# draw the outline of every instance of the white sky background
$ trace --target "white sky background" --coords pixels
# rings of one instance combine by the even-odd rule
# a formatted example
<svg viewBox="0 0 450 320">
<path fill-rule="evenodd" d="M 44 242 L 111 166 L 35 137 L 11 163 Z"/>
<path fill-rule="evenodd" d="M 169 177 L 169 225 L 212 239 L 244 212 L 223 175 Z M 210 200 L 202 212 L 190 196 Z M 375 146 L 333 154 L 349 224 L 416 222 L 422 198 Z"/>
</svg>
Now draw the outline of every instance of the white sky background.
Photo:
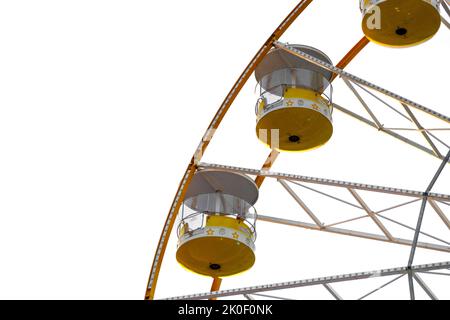
<svg viewBox="0 0 450 320">
<path fill-rule="evenodd" d="M 142 299 L 157 241 L 179 181 L 203 133 L 229 89 L 261 45 L 298 1 L 249 0 L 243 1 L 92 1 L 0 1 L 0 298 L 89 299 Z M 312 152 L 281 155 L 272 170 L 418 190 L 425 189 L 440 163 L 437 159 L 381 134 L 336 111 L 334 116 L 335 134 L 325 147 Z M 260 223 L 258 227 L 257 262 L 252 270 L 240 276 L 223 280 L 223 288 L 229 288 L 405 265 L 409 254 L 407 247 Z M 438 35 L 424 45 L 408 49 L 389 49 L 370 44 L 347 70 L 448 116 L 448 68 L 444 59 L 449 56 L 450 32 L 443 25 Z M 358 1 L 315 0 L 281 40 L 315 46 L 328 54 L 335 64 L 362 37 Z M 269 152 L 255 137 L 255 81 L 253 76 L 230 110 L 204 158 L 208 162 L 259 168 Z M 156 297 L 208 291 L 211 280 L 185 272 L 175 261 L 176 238 L 171 237 Z M 256 208 L 260 214 L 308 221 L 294 201 L 272 180 L 263 186 Z M 342 216 L 335 206 L 305 192 L 304 197 L 325 223 L 336 221 Z M 335 285 L 344 298 L 357 298 L 387 280 Z M 336 80 L 334 102 L 365 115 L 362 108 L 341 81 Z M 428 208 L 423 229 L 448 240 L 448 231 L 432 210 Z M 279 293 L 302 299 L 329 298 L 322 287 Z M 449 278 L 424 277 L 438 296 L 449 298 Z M 419 210 L 417 203 L 389 216 L 414 226 Z M 388 298 L 408 298 L 407 282 L 405 278 L 381 292 Z M 415 263 L 448 261 L 448 254 L 418 250 Z M 402 202 L 403 198 L 375 197 L 367 194 L 367 200 L 376 210 Z M 384 123 L 394 126 L 407 126 L 401 119 L 375 103 Z M 446 168 L 435 188 L 435 192 L 450 193 L 450 169 Z M 425 124 L 445 125 L 418 112 Z M 370 232 L 377 232 L 370 223 L 352 226 Z M 412 238 L 412 234 L 388 225 L 399 236 Z M 417 297 L 427 298 L 416 284 Z M 450 143 L 450 135 L 440 134 L 443 140 Z"/>
</svg>

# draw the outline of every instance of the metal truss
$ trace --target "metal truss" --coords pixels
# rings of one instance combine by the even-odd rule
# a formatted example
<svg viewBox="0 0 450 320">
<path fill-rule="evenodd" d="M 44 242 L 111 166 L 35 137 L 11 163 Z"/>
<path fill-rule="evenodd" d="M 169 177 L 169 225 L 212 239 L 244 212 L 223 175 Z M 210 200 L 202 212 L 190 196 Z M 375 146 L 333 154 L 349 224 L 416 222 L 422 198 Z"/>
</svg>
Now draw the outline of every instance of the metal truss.
<svg viewBox="0 0 450 320">
<path fill-rule="evenodd" d="M 417 248 L 446 252 L 450 253 L 450 242 L 434 236 L 421 230 L 426 206 L 430 205 L 446 227 L 450 229 L 449 220 L 437 202 L 450 205 L 450 196 L 431 192 L 436 182 L 450 158 L 450 150 L 442 161 L 437 171 L 424 192 L 342 181 L 304 176 L 292 174 L 270 172 L 266 170 L 259 170 L 212 164 L 200 163 L 198 169 L 219 169 L 267 178 L 275 178 L 299 205 L 314 223 L 302 222 L 267 216 L 259 215 L 259 221 L 273 223 L 319 231 L 409 246 L 411 250 L 407 266 L 398 272 L 399 276 L 380 287 L 364 295 L 359 299 L 363 299 L 407 275 L 409 284 L 410 298 L 415 299 L 414 281 L 416 281 L 419 285 L 431 299 L 436 300 L 436 296 L 423 280 L 416 272 L 421 271 L 433 271 L 431 270 L 419 270 L 412 266 Z M 323 224 L 318 217 L 288 184 L 295 184 L 321 195 L 362 210 L 365 214 L 354 218 L 327 225 Z M 330 285 L 330 283 L 343 281 L 369 278 L 371 273 L 362 273 L 362 274 L 338 276 L 325 278 L 304 280 L 286 284 L 286 283 L 240 289 L 223 291 L 205 294 L 219 294 L 215 297 L 240 294 L 244 294 L 247 299 L 253 299 L 251 293 L 321 284 L 337 300 L 343 299 Z M 357 190 L 388 194 L 413 198 L 394 206 L 375 212 L 369 207 Z M 382 213 L 402 207 L 418 201 L 422 202 L 416 228 L 411 227 L 381 214 Z M 337 228 L 334 226 L 369 217 L 380 230 L 382 234 L 375 234 L 348 229 Z M 352 203 L 306 185 L 302 183 L 330 186 L 347 189 L 358 204 Z M 410 240 L 394 237 L 381 220 L 387 220 L 410 230 L 414 230 L 414 239 Z M 426 236 L 444 244 L 440 245 L 418 241 L 420 235 Z M 199 295 L 186 296 L 182 299 L 202 299 L 204 294 Z M 383 270 L 379 273 L 386 275 L 394 275 Z M 281 299 L 283 298 L 271 296 L 271 298 Z"/>
<path fill-rule="evenodd" d="M 450 228 L 449 220 L 433 198 L 431 191 L 443 169 L 450 159 L 450 146 L 434 135 L 432 131 L 440 131 L 449 130 L 450 118 L 401 96 L 349 73 L 340 68 L 324 62 L 300 51 L 291 46 L 275 41 L 274 46 L 332 72 L 336 76 L 340 76 L 371 118 L 371 120 L 334 103 L 334 108 L 388 135 L 406 143 L 441 160 L 441 165 L 426 191 L 418 198 L 422 203 L 416 228 L 411 227 L 372 211 L 354 189 L 359 188 L 370 191 L 376 191 L 377 187 L 344 182 L 306 177 L 296 177 L 300 181 L 339 186 L 351 185 L 348 190 L 366 213 L 366 215 L 327 226 L 322 225 L 317 217 L 283 180 L 286 175 L 282 174 L 277 178 L 283 186 L 299 204 L 315 223 L 313 224 L 297 221 L 292 221 L 271 217 L 262 216 L 259 220 L 322 231 L 412 246 L 407 268 L 411 268 L 417 247 L 449 252 L 449 243 L 443 240 L 421 231 L 422 222 L 427 204 L 429 204 L 439 216 L 445 225 Z M 355 86 L 369 94 L 393 111 L 413 124 L 415 128 L 385 128 L 367 103 L 358 91 Z M 382 231 L 383 235 L 378 235 L 338 228 L 333 226 L 368 217 L 371 218 L 378 228 Z M 384 219 L 414 231 L 414 237 L 412 241 L 393 237 L 379 218 Z M 443 121 L 446 127 L 429 129 L 424 128 L 411 108 L 421 111 Z M 432 299 L 436 298 L 423 281 L 410 270 L 407 274 L 409 283 L 410 299 L 415 300 L 414 279 Z M 255 181 L 263 181 L 278 155 L 272 151 L 258 176 Z M 402 135 L 399 131 L 416 131 L 422 135 L 428 146 L 416 142 Z M 417 241 L 420 235 L 424 235 L 446 244 L 446 247 Z M 398 110 L 378 95 L 382 94 L 397 101 L 406 112 L 406 115 Z M 438 147 L 437 143 L 444 146 L 448 153 L 445 157 Z M 405 195 L 415 193 L 404 190 L 396 193 Z M 444 10 L 450 15 L 450 10 L 446 3 L 443 3 Z M 393 192 L 392 188 L 380 187 L 383 191 Z M 345 203 L 347 202 L 341 199 L 328 195 L 330 197 Z M 443 18 L 444 24 L 449 28 L 449 23 Z M 440 202 L 448 205 L 447 201 L 436 200 Z M 411 203 L 410 202 L 400 205 L 401 206 Z M 383 211 L 394 209 L 390 208 Z"/>
<path fill-rule="evenodd" d="M 426 206 L 428 202 L 429 193 L 430 193 L 450 158 L 450 149 L 431 181 L 424 193 L 424 197 L 422 203 L 413 241 L 413 243 L 411 247 L 411 251 L 408 263 L 409 269 L 412 265 L 414 260 L 416 249 L 418 245 L 418 240 L 421 230 L 423 220 Z M 412 279 L 413 277 L 418 281 L 421 286 L 432 299 L 436 296 L 431 294 L 431 291 L 426 286 L 421 279 L 417 277 L 410 271 L 408 275 L 409 279 L 409 283 L 410 293 L 411 300 L 415 300 L 414 285 Z"/>
<path fill-rule="evenodd" d="M 450 5 L 448 1 L 443 1 L 442 0 L 441 5 L 449 18 L 450 18 Z M 441 15 L 441 19 L 443 24 L 448 28 L 450 29 L 450 22 L 446 19 L 445 19 L 443 15 Z"/>
<path fill-rule="evenodd" d="M 334 104 L 334 108 L 374 128 L 379 131 L 404 142 L 439 159 L 444 160 L 444 156 L 437 144 L 446 149 L 450 149 L 450 146 L 436 136 L 433 132 L 440 131 L 450 131 L 450 118 L 442 114 L 374 84 L 347 72 L 341 69 L 302 52 L 291 46 L 278 41 L 274 43 L 275 47 L 279 48 L 291 54 L 313 63 L 326 70 L 333 72 L 336 76 L 340 76 L 346 85 L 359 101 L 371 119 L 369 119 L 360 115 L 337 104 Z M 409 121 L 413 126 L 409 128 L 386 128 L 358 91 L 358 89 L 366 92 L 386 106 L 390 110 Z M 430 116 L 432 116 L 442 121 L 444 127 L 438 128 L 424 128 L 416 115 L 410 108 L 418 110 Z M 416 131 L 422 135 L 427 145 L 420 144 L 399 133 L 403 131 Z M 407 114 L 401 112 L 380 96 L 381 94 L 397 101 Z"/>
<path fill-rule="evenodd" d="M 342 235 L 408 246 L 444 252 L 450 252 L 450 242 L 439 238 L 420 230 L 420 226 L 415 228 L 411 227 L 384 215 L 382 213 L 420 201 L 424 203 L 429 203 L 437 215 L 448 228 L 449 222 L 447 217 L 437 202 L 450 204 L 450 195 L 439 194 L 428 191 L 424 192 L 402 189 L 327 179 L 290 174 L 273 172 L 214 164 L 200 163 L 198 169 L 217 169 L 268 178 L 276 179 L 298 204 L 314 223 L 286 219 L 264 215 L 258 215 L 258 221 L 277 224 Z M 318 217 L 288 184 L 295 184 L 315 192 L 322 196 L 330 198 L 361 210 L 364 214 L 360 216 L 328 225 L 323 224 Z M 371 210 L 357 190 L 414 198 L 391 207 L 375 212 Z M 335 227 L 356 220 L 370 218 L 380 230 L 381 234 L 376 234 L 349 229 Z M 324 192 L 315 189 L 302 183 L 330 186 L 347 189 L 359 205 L 354 204 Z M 415 231 L 418 235 L 411 240 L 394 237 L 384 224 L 382 220 L 391 222 L 404 228 Z M 417 241 L 420 234 L 443 244 L 437 244 Z M 423 217 L 422 209 L 419 215 Z"/>
<path fill-rule="evenodd" d="M 272 178 L 284 180 L 304 182 L 313 184 L 349 188 L 360 190 L 370 191 L 395 195 L 405 196 L 418 198 L 422 198 L 425 192 L 397 188 L 373 185 L 361 183 L 343 181 L 323 178 L 312 177 L 286 173 L 280 173 L 264 170 L 244 168 L 242 167 L 231 166 L 201 162 L 198 165 L 198 169 L 217 169 L 247 174 L 253 176 L 263 176 L 267 178 Z M 428 198 L 440 201 L 450 204 L 450 195 L 429 192 Z"/>
<path fill-rule="evenodd" d="M 282 299 L 284 300 L 285 298 L 260 294 L 260 293 L 288 289 L 314 286 L 319 285 L 323 285 L 331 294 L 335 299 L 342 300 L 342 298 L 330 285 L 334 283 L 344 282 L 397 275 L 398 277 L 362 296 L 360 299 L 363 299 L 376 292 L 384 288 L 390 284 L 398 280 L 406 274 L 412 274 L 412 278 L 415 279 L 428 295 L 433 299 L 438 299 L 435 295 L 418 274 L 440 270 L 445 270 L 450 268 L 450 261 L 409 267 L 403 267 L 373 271 L 346 274 L 286 282 L 263 285 L 234 289 L 202 293 L 169 298 L 166 300 L 191 300 L 208 299 L 222 297 L 244 295 L 246 299 L 254 300 L 253 296 L 261 296 L 265 298 Z"/>
<path fill-rule="evenodd" d="M 314 223 L 295 221 L 260 215 L 258 220 L 314 230 L 410 246 L 411 252 L 407 267 L 401 268 L 289 282 L 285 283 L 239 289 L 220 291 L 181 297 L 177 299 L 205 299 L 226 296 L 244 295 L 246 299 L 252 300 L 258 297 L 280 299 L 284 298 L 266 295 L 261 292 L 314 285 L 322 285 L 334 299 L 343 300 L 330 284 L 336 282 L 394 275 L 399 276 L 380 287 L 364 295 L 360 299 L 365 298 L 407 275 L 411 299 L 415 299 L 414 280 L 433 300 L 437 297 L 418 274 L 420 272 L 446 276 L 450 274 L 436 271 L 449 268 L 450 262 L 412 267 L 416 248 L 420 248 L 445 252 L 450 252 L 449 242 L 434 236 L 421 230 L 425 208 L 428 204 L 450 230 L 450 222 L 440 205 L 450 206 L 450 196 L 431 192 L 432 187 L 446 164 L 450 162 L 450 152 L 445 156 L 450 146 L 436 136 L 433 132 L 450 130 L 450 118 L 342 70 L 370 42 L 364 36 L 337 66 L 328 64 L 278 41 L 281 36 L 313 0 L 302 0 L 266 41 L 249 64 L 230 91 L 214 117 L 187 168 L 174 199 L 161 235 L 151 269 L 145 299 L 153 299 L 162 261 L 173 225 L 187 188 L 196 170 L 207 168 L 217 168 L 256 176 L 256 183 L 259 188 L 266 178 L 275 178 L 309 216 Z M 332 72 L 335 78 L 339 76 L 359 101 L 370 118 L 364 117 L 335 103 L 334 108 L 381 132 L 442 160 L 441 166 L 430 185 L 425 192 L 416 191 L 349 182 L 270 172 L 271 167 L 279 155 L 278 151 L 272 149 L 261 170 L 249 169 L 202 163 L 202 157 L 227 111 L 256 67 L 272 47 L 280 48 Z M 290 184 L 296 184 L 325 196 L 362 210 L 362 215 L 348 220 L 326 225 L 321 222 L 316 213 L 312 212 L 304 201 L 291 189 Z M 386 128 L 367 102 L 363 98 L 359 91 L 364 91 L 382 103 L 391 111 L 408 120 L 413 127 L 407 128 Z M 360 190 L 409 197 L 414 199 L 377 212 L 371 209 L 358 192 Z M 416 228 L 384 216 L 382 213 L 419 201 L 423 201 Z M 335 226 L 360 219 L 370 219 L 380 231 L 379 235 L 348 229 L 339 228 Z M 347 189 L 358 204 L 352 203 L 308 186 L 302 183 L 339 187 Z M 394 236 L 384 225 L 385 220 L 415 232 L 413 240 L 402 239 Z M 417 110 L 441 120 L 444 126 L 440 128 L 425 128 L 412 109 Z M 416 131 L 424 138 L 424 144 L 411 140 L 401 133 L 405 131 Z M 437 244 L 418 241 L 420 234 L 443 244 Z M 400 111 L 384 99 L 386 97 L 396 100 L 403 111 Z M 441 5 L 450 18 L 449 0 L 444 0 Z M 442 22 L 450 29 L 450 24 L 442 15 Z"/>
</svg>

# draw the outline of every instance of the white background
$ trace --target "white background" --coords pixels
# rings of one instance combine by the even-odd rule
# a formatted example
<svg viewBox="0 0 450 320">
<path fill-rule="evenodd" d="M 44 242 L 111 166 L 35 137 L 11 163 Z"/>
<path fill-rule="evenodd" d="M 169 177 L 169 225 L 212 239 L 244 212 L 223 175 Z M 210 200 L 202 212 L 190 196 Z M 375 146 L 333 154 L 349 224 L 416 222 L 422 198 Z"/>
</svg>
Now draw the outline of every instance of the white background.
<svg viewBox="0 0 450 320">
<path fill-rule="evenodd" d="M 180 179 L 203 133 L 229 89 L 254 54 L 297 1 L 252 0 L 240 1 L 92 1 L 0 1 L 0 298 L 87 299 L 142 299 L 157 242 L 168 210 Z M 273 169 L 277 171 L 424 190 L 440 163 L 430 156 L 383 135 L 341 114 L 335 114 L 335 136 L 327 146 L 309 153 L 282 155 Z M 252 270 L 238 277 L 224 280 L 223 288 L 227 288 L 405 265 L 409 254 L 408 248 L 278 226 L 261 224 L 258 232 L 257 263 Z M 436 37 L 422 46 L 399 51 L 370 44 L 347 70 L 448 115 L 448 66 L 443 58 L 449 55 L 449 31 L 443 26 Z M 312 45 L 327 53 L 336 64 L 362 36 L 357 1 L 316 0 L 285 35 L 283 41 Z M 204 161 L 259 168 L 269 151 L 254 136 L 255 82 L 252 78 L 230 111 L 205 157 Z M 186 272 L 174 262 L 176 241 L 171 238 L 156 297 L 208 291 L 210 280 Z M 302 214 L 275 182 L 268 182 L 262 189 L 257 209 L 260 213 L 292 218 Z M 335 102 L 365 114 L 340 80 L 335 83 Z M 448 260 L 448 254 L 419 250 L 416 263 Z M 338 286 L 345 298 L 357 298 L 377 284 L 362 287 Z M 405 279 L 385 294 L 389 298 L 409 298 Z M 448 167 L 435 188 L 437 192 L 450 193 L 450 175 Z M 449 279 L 430 280 L 437 294 L 448 294 Z M 435 220 L 426 220 L 425 225 L 448 240 L 448 231 Z M 297 298 L 330 298 L 322 288 L 314 288 Z M 372 199 L 372 204 L 380 209 L 390 205 L 389 198 Z M 414 225 L 419 208 L 414 205 L 409 213 L 409 224 Z M 430 120 L 433 126 L 446 124 Z M 387 115 L 385 121 L 395 123 Z"/>
</svg>

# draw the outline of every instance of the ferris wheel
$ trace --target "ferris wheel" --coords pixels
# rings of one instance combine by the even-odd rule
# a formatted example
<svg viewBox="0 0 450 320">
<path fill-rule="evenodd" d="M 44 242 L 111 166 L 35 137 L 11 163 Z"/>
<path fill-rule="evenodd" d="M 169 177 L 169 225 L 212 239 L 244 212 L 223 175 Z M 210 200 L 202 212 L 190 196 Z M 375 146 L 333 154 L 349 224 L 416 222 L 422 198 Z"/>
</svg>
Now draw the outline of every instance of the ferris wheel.
<svg viewBox="0 0 450 320">
<path fill-rule="evenodd" d="M 401 52 L 407 56 L 409 47 L 418 46 L 450 28 L 450 4 L 448 0 L 360 0 L 363 36 L 337 64 L 322 50 L 306 44 L 291 44 L 279 40 L 314 0 L 302 0 L 271 35 L 255 55 L 231 89 L 209 125 L 182 178 L 166 219 L 154 257 L 145 296 L 147 300 L 154 299 L 164 258 L 170 237 L 177 238 L 176 261 L 194 277 L 209 277 L 212 283 L 210 290 L 199 290 L 187 295 L 175 296 L 169 299 L 216 299 L 228 297 L 252 300 L 264 298 L 284 299 L 278 295 L 281 290 L 297 290 L 320 286 L 329 299 L 343 300 L 347 296 L 337 288 L 340 284 L 380 278 L 381 285 L 361 293 L 361 300 L 380 292 L 397 281 L 406 281 L 408 298 L 415 300 L 419 291 L 430 299 L 449 298 L 439 296 L 428 283 L 429 275 L 449 281 L 450 259 L 417 264 L 415 259 L 417 250 L 431 251 L 449 255 L 450 249 L 449 229 L 450 195 L 450 184 L 447 180 L 448 194 L 435 192 L 435 186 L 450 163 L 450 142 L 438 134 L 450 131 L 450 117 L 352 73 L 343 70 L 371 43 L 385 51 L 403 48 Z M 222 281 L 245 272 L 250 274 L 257 258 L 257 231 L 260 223 L 280 226 L 348 237 L 356 241 L 370 241 L 400 246 L 408 249 L 408 259 L 401 265 L 393 265 L 384 269 L 335 274 L 330 264 L 329 273 L 319 277 L 302 279 L 300 275 L 288 281 L 259 284 L 231 289 L 221 289 Z M 273 167 L 278 158 L 284 157 L 287 162 L 293 153 L 303 152 L 305 157 L 314 150 L 331 143 L 335 130 L 335 117 L 341 114 L 391 140 L 402 142 L 417 153 L 424 153 L 434 160 L 433 175 L 426 181 L 421 181 L 426 188 L 414 190 L 393 185 L 387 186 L 287 173 L 274 172 Z M 204 162 L 204 155 L 226 114 L 245 85 L 253 76 L 256 80 L 258 92 L 254 107 L 256 121 L 254 143 L 263 144 L 267 150 L 267 157 L 260 160 L 262 166 L 258 168 L 239 167 L 222 163 Z M 276 183 L 295 204 L 305 217 L 305 221 L 270 215 L 258 204 L 267 194 L 262 195 L 261 187 L 270 181 Z M 359 214 L 331 223 L 324 223 L 316 208 L 322 203 L 322 198 L 350 208 Z M 349 90 L 361 112 L 341 104 L 336 97 L 334 85 L 338 80 Z M 417 207 L 412 225 L 388 215 L 394 210 Z M 430 233 L 422 227 L 425 215 L 434 215 L 435 223 L 444 229 L 443 236 Z M 382 119 L 384 112 L 394 113 L 407 125 L 387 126 Z M 372 224 L 373 233 L 343 225 L 362 220 Z M 315 208 L 303 197 L 303 191 L 315 194 Z M 396 234 L 396 228 L 409 230 L 413 237 L 403 237 Z M 372 195 L 378 197 L 379 207 L 376 211 L 370 202 Z"/>
</svg>

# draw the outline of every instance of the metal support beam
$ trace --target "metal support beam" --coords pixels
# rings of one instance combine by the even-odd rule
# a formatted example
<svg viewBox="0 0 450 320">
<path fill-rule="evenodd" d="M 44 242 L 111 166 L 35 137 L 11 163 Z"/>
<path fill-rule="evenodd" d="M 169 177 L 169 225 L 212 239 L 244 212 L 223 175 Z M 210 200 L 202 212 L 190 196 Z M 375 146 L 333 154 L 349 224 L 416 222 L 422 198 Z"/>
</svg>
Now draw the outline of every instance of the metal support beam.
<svg viewBox="0 0 450 320">
<path fill-rule="evenodd" d="M 387 217 L 380 214 L 376 213 L 377 216 L 393 223 L 401 226 L 405 228 L 410 230 L 415 231 L 415 229 L 405 224 L 395 220 Z M 443 243 L 447 245 L 450 245 L 450 243 L 444 240 L 427 233 L 426 232 L 420 231 L 420 234 L 424 235 L 438 241 Z"/>
<path fill-rule="evenodd" d="M 350 188 L 348 188 L 349 191 L 352 195 L 357 201 L 364 209 L 368 215 L 380 229 L 385 235 L 388 239 L 392 241 L 394 239 L 392 235 L 382 223 L 375 214 L 368 206 L 361 197 L 356 191 Z"/>
<path fill-rule="evenodd" d="M 166 300 L 190 300 L 207 299 L 215 297 L 235 296 L 239 295 L 259 293 L 279 290 L 296 288 L 327 284 L 380 277 L 399 275 L 406 273 L 410 270 L 413 272 L 419 272 L 445 269 L 450 267 L 450 261 L 445 262 L 414 266 L 409 269 L 407 267 L 403 267 L 373 271 L 346 274 L 301 280 L 263 285 L 234 289 L 220 291 L 211 293 L 212 292 L 201 293 L 176 297 L 169 298 Z"/>
<path fill-rule="evenodd" d="M 285 189 L 294 199 L 302 208 L 315 223 L 319 228 L 323 228 L 323 224 L 308 207 L 300 198 L 289 186 L 285 181 L 278 179 L 278 181 Z"/>
<path fill-rule="evenodd" d="M 449 230 L 450 228 L 450 222 L 446 215 L 434 200 L 430 199 L 428 199 L 428 201 L 431 206 L 439 216 L 444 223 L 447 227 Z"/>
<path fill-rule="evenodd" d="M 443 16 L 441 16 L 441 20 L 444 25 L 449 29 L 450 29 L 450 22 L 446 20 Z"/>
<path fill-rule="evenodd" d="M 384 284 L 376 289 L 371 291 L 360 298 L 357 300 L 362 300 L 366 298 L 374 293 L 375 293 L 386 287 L 391 284 L 395 282 L 404 276 L 406 274 L 403 274 Z"/>
<path fill-rule="evenodd" d="M 413 273 L 410 269 L 408 272 L 408 280 L 410 295 L 410 300 L 415 300 L 415 293 L 413 277 Z"/>
<path fill-rule="evenodd" d="M 415 128 L 386 128 L 388 129 L 396 131 L 410 131 L 419 132 L 423 132 L 442 131 L 440 132 L 446 131 L 450 131 L 450 128 L 425 128 L 421 129 Z"/>
<path fill-rule="evenodd" d="M 432 300 L 439 300 L 437 297 L 427 285 L 420 276 L 416 273 L 414 273 L 413 276 L 414 278 L 417 282 L 427 294 Z"/>
<path fill-rule="evenodd" d="M 276 296 L 263 294 L 254 293 L 253 296 L 261 297 L 266 298 L 280 300 L 295 300 L 293 299 L 282 297 Z"/>
<path fill-rule="evenodd" d="M 310 177 L 265 171 L 236 167 L 219 165 L 215 164 L 199 163 L 199 169 L 218 169 L 258 176 L 262 176 L 281 180 L 294 181 L 300 181 L 308 183 L 354 189 L 405 196 L 413 197 L 417 199 L 423 199 L 423 192 L 392 188 L 388 187 L 383 187 L 357 183 Z M 259 215 L 259 221 L 263 221 L 304 228 L 304 229 L 323 231 L 338 234 L 363 238 L 373 240 L 411 246 L 414 245 L 414 241 L 392 237 L 391 239 L 386 236 L 345 229 L 329 227 L 325 227 L 321 225 L 283 219 Z M 450 252 L 450 247 L 422 242 L 417 242 L 417 246 L 421 248 L 445 252 Z M 450 196 L 441 194 L 432 193 L 428 193 L 428 199 L 439 201 L 450 201 Z"/>
<path fill-rule="evenodd" d="M 443 157 L 439 150 L 433 142 L 428 134 L 424 128 L 420 123 L 414 114 L 408 106 L 402 103 L 402 105 L 408 114 L 413 123 L 415 124 L 417 128 L 421 133 L 424 137 L 425 139 L 431 147 L 438 158 L 442 158 Z"/>
<path fill-rule="evenodd" d="M 425 107 L 419 104 L 401 96 L 358 77 L 347 72 L 310 55 L 307 54 L 289 45 L 287 45 L 279 41 L 275 41 L 274 46 L 294 55 L 305 60 L 310 62 L 324 69 L 332 72 L 355 83 L 359 84 L 366 87 L 379 92 L 396 100 L 409 106 L 419 110 L 435 117 L 443 121 L 450 123 L 450 117 L 448 117 L 435 111 Z"/>
<path fill-rule="evenodd" d="M 281 173 L 239 167 L 216 164 L 211 164 L 202 162 L 198 166 L 199 169 L 218 169 L 233 172 L 242 173 L 255 176 L 264 176 L 267 178 L 271 178 L 292 181 L 298 181 L 320 185 L 325 185 L 346 188 L 351 188 L 355 190 L 362 190 L 410 197 L 419 198 L 423 198 L 423 192 L 397 188 L 372 185 L 352 182 L 343 181 L 321 178 L 312 177 L 293 174 Z M 450 195 L 447 195 L 435 193 L 429 193 L 429 198 L 437 200 L 450 202 Z"/>
<path fill-rule="evenodd" d="M 367 215 L 363 215 L 365 216 L 361 216 L 336 222 L 325 225 L 324 228 L 327 228 L 335 226 L 340 225 L 351 222 L 368 218 L 370 217 Z"/>
<path fill-rule="evenodd" d="M 444 276 L 450 276 L 450 273 L 436 272 L 427 271 L 425 272 L 420 272 L 422 273 L 435 275 Z"/>
<path fill-rule="evenodd" d="M 365 87 L 357 83 L 353 83 L 362 90 L 364 91 L 383 104 L 396 113 L 400 116 L 409 121 L 411 121 L 408 117 L 408 116 L 404 114 L 389 103 Z"/>
<path fill-rule="evenodd" d="M 399 238 L 393 238 L 393 240 L 388 239 L 386 236 L 375 234 L 352 230 L 332 227 L 329 227 L 321 229 L 316 225 L 311 223 L 302 222 L 267 216 L 262 215 L 258 215 L 258 221 L 262 222 L 266 222 L 279 224 L 289 226 L 302 228 L 310 230 L 320 231 L 325 232 L 336 234 L 349 236 L 395 244 L 410 246 L 413 246 L 413 241 L 405 239 Z M 439 245 L 430 243 L 421 242 L 417 242 L 417 247 L 432 250 L 450 253 L 450 246 Z"/>
<path fill-rule="evenodd" d="M 450 2 L 446 0 L 447 1 L 442 1 L 441 4 L 448 16 L 450 17 L 450 4 L 449 4 Z"/>
<path fill-rule="evenodd" d="M 435 200 L 438 202 L 445 205 L 450 207 L 450 203 L 443 201 L 439 200 Z"/>
<path fill-rule="evenodd" d="M 436 157 L 436 155 L 433 150 L 430 149 L 410 139 L 406 138 L 406 137 L 391 130 L 386 128 L 378 129 L 377 125 L 373 122 L 337 104 L 333 104 L 334 109 L 338 110 L 346 114 L 351 117 L 356 119 L 378 130 L 379 131 L 384 133 L 409 145 L 433 156 Z"/>
<path fill-rule="evenodd" d="M 348 205 L 359 209 L 363 209 L 362 207 L 347 201 L 337 197 L 333 196 L 329 194 L 315 189 L 294 181 L 291 181 L 287 180 L 290 182 L 301 187 L 309 190 L 322 195 L 324 196 Z"/>
<path fill-rule="evenodd" d="M 420 200 L 421 199 L 416 199 L 411 201 L 410 201 L 397 205 L 389 207 L 390 208 L 383 209 L 379 211 L 375 212 L 375 214 L 379 214 L 385 212 L 402 207 L 416 202 Z"/>
<path fill-rule="evenodd" d="M 408 263 L 408 266 L 411 266 L 413 263 L 417 245 L 422 225 L 424 214 L 430 191 L 432 190 L 443 170 L 450 158 L 450 151 L 449 151 L 435 174 L 427 189 L 424 194 L 424 199 L 423 199 L 415 232 L 412 246 Z"/>
<path fill-rule="evenodd" d="M 354 87 L 347 79 L 343 78 L 344 83 L 346 84 L 360 102 L 372 119 L 376 124 L 378 129 L 381 129 L 383 126 L 379 121 L 375 115 L 362 97 Z"/>
<path fill-rule="evenodd" d="M 343 299 L 334 289 L 330 284 L 327 283 L 323 284 L 323 285 L 330 294 L 337 300 L 343 300 Z"/>
</svg>

